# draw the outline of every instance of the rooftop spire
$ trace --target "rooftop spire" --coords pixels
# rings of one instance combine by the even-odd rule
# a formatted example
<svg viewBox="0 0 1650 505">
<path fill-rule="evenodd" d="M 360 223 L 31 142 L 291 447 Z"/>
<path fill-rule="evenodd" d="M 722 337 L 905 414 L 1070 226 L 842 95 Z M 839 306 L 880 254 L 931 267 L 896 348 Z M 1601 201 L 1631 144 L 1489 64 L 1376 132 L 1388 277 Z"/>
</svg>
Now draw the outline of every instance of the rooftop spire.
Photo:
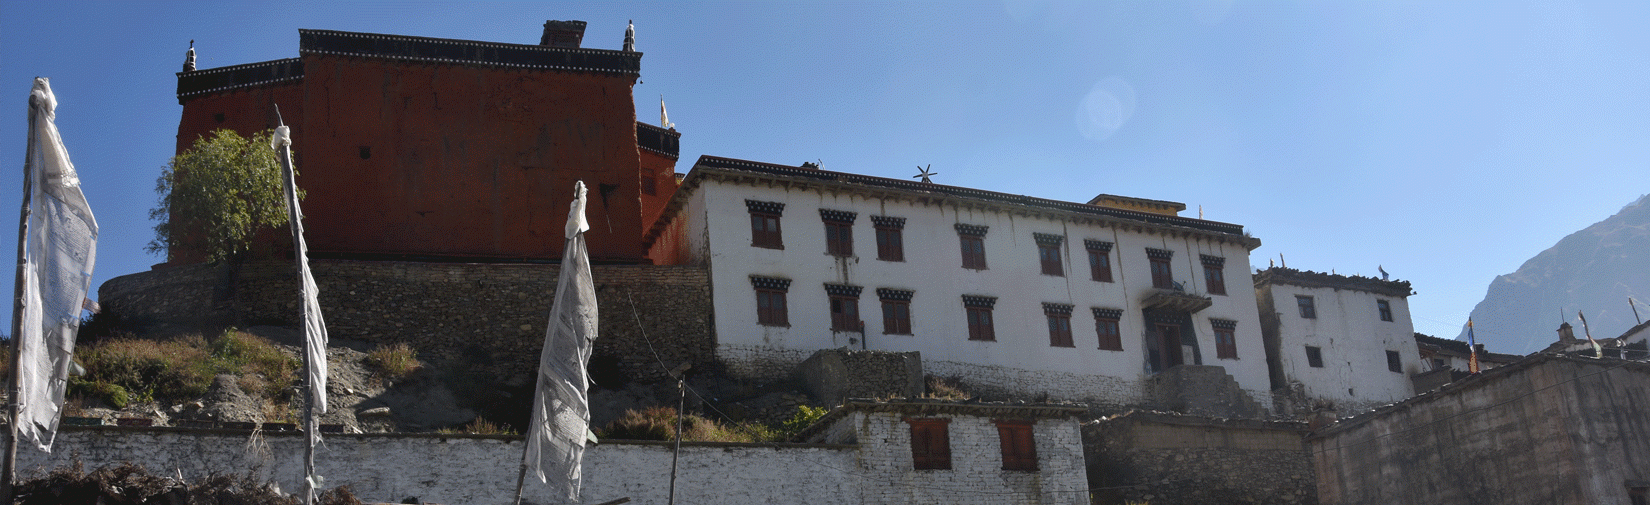
<svg viewBox="0 0 1650 505">
<path fill-rule="evenodd" d="M 629 20 L 623 43 L 623 51 L 628 52 L 634 52 L 635 34 L 633 20 Z"/>
<path fill-rule="evenodd" d="M 183 72 L 191 72 L 196 70 L 196 54 L 193 45 L 194 41 L 190 39 L 189 48 L 186 54 L 186 60 L 183 65 Z"/>
</svg>

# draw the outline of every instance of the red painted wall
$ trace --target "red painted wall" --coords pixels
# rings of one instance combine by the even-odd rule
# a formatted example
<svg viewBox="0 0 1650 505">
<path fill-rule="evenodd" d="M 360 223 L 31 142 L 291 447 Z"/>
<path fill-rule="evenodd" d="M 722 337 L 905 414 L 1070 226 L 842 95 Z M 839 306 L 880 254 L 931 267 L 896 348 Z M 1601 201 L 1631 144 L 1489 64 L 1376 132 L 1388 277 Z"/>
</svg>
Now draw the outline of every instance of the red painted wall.
<svg viewBox="0 0 1650 505">
<path fill-rule="evenodd" d="M 212 94 L 187 100 L 179 127 L 179 150 L 187 149 L 194 137 L 221 126 L 248 133 L 274 125 L 270 103 L 279 102 L 286 124 L 293 127 L 299 186 L 305 190 L 306 238 L 312 251 L 320 253 L 517 260 L 553 260 L 561 257 L 564 226 L 575 180 L 583 180 L 589 189 L 587 215 L 591 228 L 587 235 L 591 259 L 601 262 L 646 262 L 641 241 L 644 228 L 639 186 L 643 171 L 636 141 L 632 88 L 636 78 L 617 74 L 514 69 L 477 65 L 431 64 L 384 59 L 304 54 L 304 77 L 294 84 Z M 197 262 L 199 256 L 178 250 L 171 263 Z M 665 199 L 674 183 L 658 185 Z"/>
</svg>

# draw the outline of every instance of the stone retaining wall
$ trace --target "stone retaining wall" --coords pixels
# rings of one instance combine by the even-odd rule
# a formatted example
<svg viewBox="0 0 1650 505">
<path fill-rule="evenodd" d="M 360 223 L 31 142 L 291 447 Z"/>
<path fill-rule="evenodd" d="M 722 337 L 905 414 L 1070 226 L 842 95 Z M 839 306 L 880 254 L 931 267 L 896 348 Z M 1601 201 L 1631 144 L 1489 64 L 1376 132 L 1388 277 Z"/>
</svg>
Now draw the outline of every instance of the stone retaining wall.
<svg viewBox="0 0 1650 505">
<path fill-rule="evenodd" d="M 440 364 L 456 364 L 492 384 L 529 388 L 538 361 L 560 265 L 437 263 L 374 261 L 316 260 L 311 263 L 329 333 L 335 339 L 353 339 L 375 344 L 406 343 L 416 348 L 422 360 Z M 714 364 L 709 282 L 705 269 L 685 266 L 626 265 L 593 267 L 601 314 L 593 368 L 596 380 L 633 380 L 652 383 L 667 378 L 665 368 L 690 360 L 698 370 Z M 298 317 L 296 279 L 291 262 L 256 262 L 233 266 L 224 264 L 169 267 L 114 278 L 101 285 L 99 299 L 105 313 L 119 318 L 125 327 L 140 330 L 262 325 L 295 326 Z"/>
<path fill-rule="evenodd" d="M 1135 412 L 1083 425 L 1083 439 L 1090 484 L 1098 505 L 1148 502 L 1154 505 L 1207 504 L 1317 504 L 1316 481 L 1303 437 L 1307 430 L 1304 423 L 1234 420 Z"/>
</svg>

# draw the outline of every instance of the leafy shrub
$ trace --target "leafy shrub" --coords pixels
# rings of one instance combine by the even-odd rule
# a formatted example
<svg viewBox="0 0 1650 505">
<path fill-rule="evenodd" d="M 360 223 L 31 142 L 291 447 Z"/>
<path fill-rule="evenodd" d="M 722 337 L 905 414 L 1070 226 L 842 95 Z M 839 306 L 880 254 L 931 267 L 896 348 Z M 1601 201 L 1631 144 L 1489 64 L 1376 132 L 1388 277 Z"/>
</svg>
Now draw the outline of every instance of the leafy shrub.
<svg viewBox="0 0 1650 505">
<path fill-rule="evenodd" d="M 781 429 L 788 438 L 797 434 L 815 423 L 825 415 L 830 410 L 824 407 L 813 407 L 806 405 L 799 405 L 795 414 L 781 425 Z"/>
<path fill-rule="evenodd" d="M 380 345 L 369 354 L 366 361 L 380 369 L 383 376 L 391 380 L 400 380 L 423 366 L 416 358 L 416 351 L 403 342 L 389 345 Z"/>
<path fill-rule="evenodd" d="M 100 381 L 95 382 L 83 380 L 79 377 L 70 377 L 66 396 L 73 397 L 86 397 L 95 398 L 117 409 L 124 409 L 130 403 L 130 396 L 124 387 L 118 385 Z M 69 414 L 67 407 L 64 414 Z"/>
</svg>

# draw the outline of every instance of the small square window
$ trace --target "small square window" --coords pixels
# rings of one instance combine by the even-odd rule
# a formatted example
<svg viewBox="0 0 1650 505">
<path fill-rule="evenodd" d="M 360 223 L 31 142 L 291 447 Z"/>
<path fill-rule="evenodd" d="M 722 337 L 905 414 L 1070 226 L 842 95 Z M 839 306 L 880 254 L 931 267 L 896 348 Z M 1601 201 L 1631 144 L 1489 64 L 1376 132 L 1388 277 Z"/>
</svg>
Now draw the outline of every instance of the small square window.
<svg viewBox="0 0 1650 505">
<path fill-rule="evenodd" d="M 1305 346 L 1305 350 L 1309 366 L 1315 368 L 1323 368 L 1324 366 L 1320 347 L 1312 346 Z"/>
<path fill-rule="evenodd" d="M 1296 298 L 1300 317 L 1306 319 L 1316 319 L 1315 305 L 1313 297 L 1309 296 L 1297 295 Z"/>
<path fill-rule="evenodd" d="M 1393 321 L 1393 317 L 1390 302 L 1387 300 L 1377 300 L 1377 304 L 1380 320 L 1389 322 Z"/>
<path fill-rule="evenodd" d="M 1401 357 L 1399 352 L 1388 350 L 1386 353 L 1387 362 L 1389 371 L 1397 373 L 1403 373 Z"/>
<path fill-rule="evenodd" d="M 1033 472 L 1038 470 L 1035 442 L 1033 431 L 1034 422 L 1021 420 L 997 420 L 995 423 L 999 432 L 1000 444 L 1003 458 L 1002 470 L 1009 471 L 1029 471 Z"/>
<path fill-rule="evenodd" d="M 757 289 L 756 293 L 758 304 L 758 321 L 760 325 L 771 326 L 788 326 L 788 317 L 786 305 L 786 292 L 772 289 Z"/>
<path fill-rule="evenodd" d="M 906 418 L 905 421 L 910 425 L 913 468 L 917 470 L 948 470 L 952 469 L 948 432 L 949 419 L 939 418 Z"/>
</svg>

